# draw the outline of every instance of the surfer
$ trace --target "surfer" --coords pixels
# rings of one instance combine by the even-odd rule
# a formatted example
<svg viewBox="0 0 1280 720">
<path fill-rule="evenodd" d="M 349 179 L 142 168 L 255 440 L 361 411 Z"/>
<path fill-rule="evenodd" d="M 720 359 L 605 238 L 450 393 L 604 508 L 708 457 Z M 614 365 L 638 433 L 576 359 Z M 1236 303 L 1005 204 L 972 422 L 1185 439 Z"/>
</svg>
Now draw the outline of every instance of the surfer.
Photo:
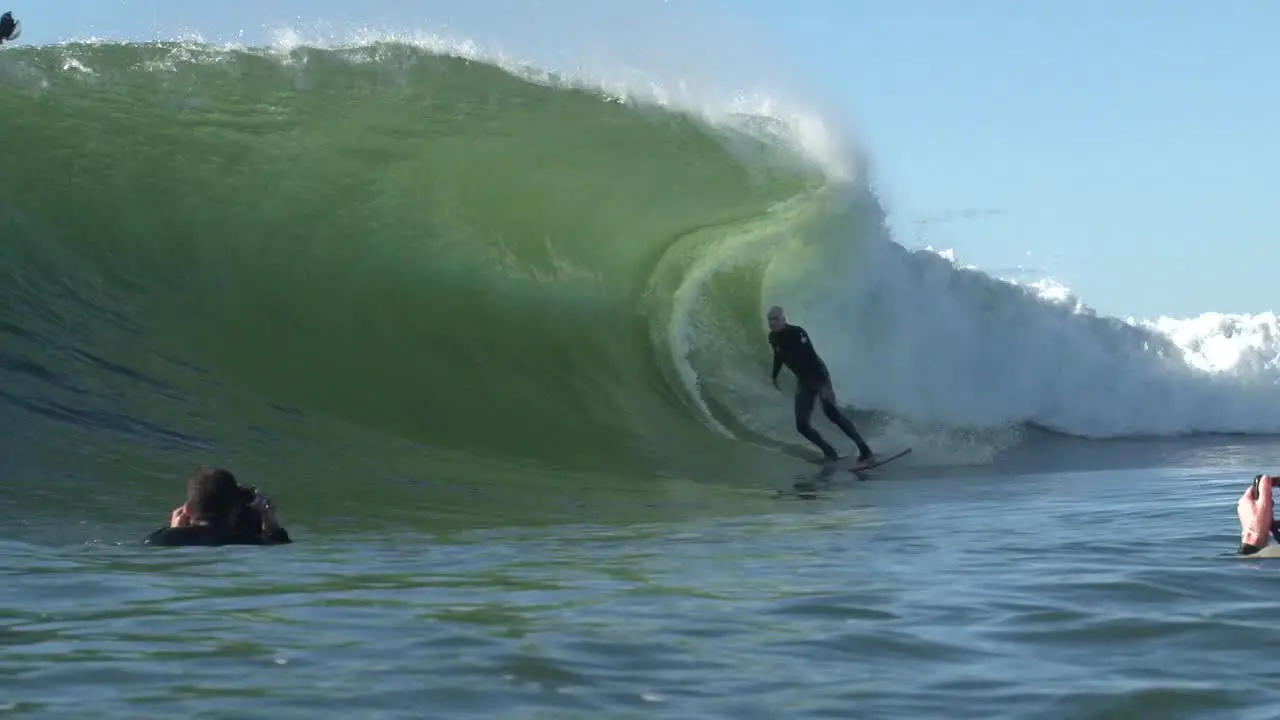
<svg viewBox="0 0 1280 720">
<path fill-rule="evenodd" d="M 11 12 L 7 11 L 0 16 L 0 45 L 7 41 L 12 41 L 17 39 L 21 33 L 20 23 L 14 19 Z"/>
<path fill-rule="evenodd" d="M 816 400 L 820 401 L 826 417 L 843 431 L 858 446 L 860 463 L 874 461 L 874 454 L 852 424 L 840 411 L 836 405 L 830 374 L 825 364 L 816 352 L 807 333 L 802 327 L 788 324 L 783 309 L 776 305 L 769 308 L 766 316 L 769 329 L 768 341 L 773 350 L 772 383 L 778 388 L 777 376 L 784 364 L 792 371 L 797 381 L 797 388 L 794 401 L 795 425 L 798 432 L 821 450 L 828 461 L 838 460 L 839 456 L 832 446 L 813 428 L 810 421 Z"/>
<path fill-rule="evenodd" d="M 1240 555 L 1252 555 L 1262 550 L 1269 542 L 1268 533 L 1280 544 L 1280 527 L 1274 517 L 1274 506 L 1273 491 L 1275 478 L 1267 474 L 1256 475 L 1251 485 L 1240 498 L 1237 504 L 1237 511 L 1241 526 L 1241 545 L 1238 551 Z"/>
<path fill-rule="evenodd" d="M 169 524 L 144 538 L 144 544 L 167 546 L 273 545 L 292 542 L 287 532 L 279 523 L 271 499 L 253 487 L 240 485 L 231 472 L 220 468 L 200 468 L 187 479 L 187 501 L 172 511 Z"/>
</svg>

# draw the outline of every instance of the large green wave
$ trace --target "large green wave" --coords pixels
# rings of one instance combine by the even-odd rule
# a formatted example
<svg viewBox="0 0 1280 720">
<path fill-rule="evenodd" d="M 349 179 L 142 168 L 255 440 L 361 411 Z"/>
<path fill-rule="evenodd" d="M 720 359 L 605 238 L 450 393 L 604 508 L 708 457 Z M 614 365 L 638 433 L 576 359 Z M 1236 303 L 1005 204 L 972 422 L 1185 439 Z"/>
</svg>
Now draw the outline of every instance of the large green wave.
<svg viewBox="0 0 1280 720">
<path fill-rule="evenodd" d="M 768 372 L 761 327 L 761 287 L 781 246 L 799 243 L 826 215 L 825 175 L 766 125 L 746 118 L 717 124 L 687 113 L 402 44 L 379 43 L 357 48 L 259 51 L 172 44 L 82 44 L 6 51 L 0 62 L 6 97 L 0 123 L 5 150 L 0 169 L 0 326 L 2 330 L 0 412 L 13 427 L 42 427 L 3 438 L 13 457 L 81 446 L 132 458 L 124 465 L 163 471 L 221 457 L 273 473 L 323 455 L 308 471 L 319 487 L 338 447 L 352 448 L 342 471 L 379 465 L 369 438 L 400 449 L 395 472 L 411 473 L 416 458 L 485 458 L 586 472 L 676 472 L 731 436 L 751 440 L 727 394 L 735 374 Z M 699 380 L 699 370 L 713 367 L 718 381 Z"/>
</svg>

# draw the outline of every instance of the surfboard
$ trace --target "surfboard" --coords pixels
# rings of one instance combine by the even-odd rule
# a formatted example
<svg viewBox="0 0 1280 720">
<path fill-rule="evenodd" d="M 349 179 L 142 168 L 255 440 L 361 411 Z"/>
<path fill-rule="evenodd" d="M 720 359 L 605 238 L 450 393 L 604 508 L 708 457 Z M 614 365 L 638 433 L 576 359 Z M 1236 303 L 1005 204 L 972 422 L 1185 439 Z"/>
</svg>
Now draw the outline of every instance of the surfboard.
<svg viewBox="0 0 1280 720">
<path fill-rule="evenodd" d="M 861 473 L 881 466 L 913 452 L 913 447 L 908 447 L 888 457 L 878 458 L 874 463 L 859 463 L 855 456 L 847 456 L 830 463 L 823 459 L 811 459 L 811 463 L 833 467 L 855 473 Z"/>
<path fill-rule="evenodd" d="M 832 463 L 828 463 L 823 459 L 808 458 L 807 462 L 824 466 L 823 479 L 797 482 L 791 490 L 776 490 L 773 499 L 817 500 L 823 496 L 823 491 L 833 489 L 830 473 L 826 468 L 833 468 L 844 469 L 857 476 L 861 480 L 866 480 L 862 473 L 912 453 L 912 448 L 908 447 L 900 451 L 870 464 L 858 464 L 855 457 L 848 457 L 842 458 Z"/>
<path fill-rule="evenodd" d="M 899 452 L 886 458 L 878 459 L 871 463 L 857 464 L 852 467 L 848 468 L 850 472 L 858 473 L 876 468 L 909 454 L 913 451 L 913 447 L 907 447 Z"/>
</svg>

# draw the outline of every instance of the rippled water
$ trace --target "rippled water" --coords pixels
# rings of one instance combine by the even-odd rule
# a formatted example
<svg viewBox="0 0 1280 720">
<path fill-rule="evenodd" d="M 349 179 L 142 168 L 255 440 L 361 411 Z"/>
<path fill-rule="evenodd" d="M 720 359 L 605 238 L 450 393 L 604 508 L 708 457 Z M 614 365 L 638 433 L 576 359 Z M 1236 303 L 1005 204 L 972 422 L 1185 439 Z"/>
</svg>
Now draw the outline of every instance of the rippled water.
<svg viewBox="0 0 1280 720">
<path fill-rule="evenodd" d="M 129 542 L 50 547 L 8 541 L 0 607 L 0 715 L 23 717 L 626 717 L 749 718 L 886 717 L 1273 717 L 1280 712 L 1280 689 L 1249 679 L 1268 664 L 1280 637 L 1273 614 L 1280 589 L 1280 563 L 1231 557 L 1236 539 L 1233 504 L 1255 471 L 1202 469 L 961 478 L 894 476 L 831 490 L 817 500 L 761 501 L 759 514 L 722 520 L 607 528 L 587 526 L 450 536 L 330 535 L 296 527 L 293 547 L 153 550 Z"/>
</svg>

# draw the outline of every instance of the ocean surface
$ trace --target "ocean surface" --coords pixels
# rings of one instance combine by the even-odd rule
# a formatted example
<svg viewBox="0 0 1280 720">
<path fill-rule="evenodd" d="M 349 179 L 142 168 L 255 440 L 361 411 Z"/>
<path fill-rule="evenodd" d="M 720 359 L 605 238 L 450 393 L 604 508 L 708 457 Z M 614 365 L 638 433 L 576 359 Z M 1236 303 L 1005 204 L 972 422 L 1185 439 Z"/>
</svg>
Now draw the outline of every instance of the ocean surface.
<svg viewBox="0 0 1280 720">
<path fill-rule="evenodd" d="M 0 717 L 383 718 L 1276 717 L 1280 692 L 1256 678 L 1269 667 L 1280 564 L 1236 557 L 1235 501 L 1255 473 L 1280 469 L 1280 328 L 1274 315 L 1125 319 L 1100 316 L 1060 285 L 998 278 L 940 251 L 895 242 L 860 160 L 822 118 L 768 106 L 665 103 L 655 94 L 498 62 L 456 48 L 375 41 L 348 47 L 90 43 L 6 48 L 0 66 L 0 502 Z M 821 471 L 793 427 L 789 375 L 771 387 L 763 310 L 776 302 L 809 331 L 832 371 L 839 400 L 878 452 L 915 451 L 860 478 Z M 138 543 L 182 501 L 184 476 L 200 465 L 221 465 L 273 495 L 296 544 L 279 548 L 147 549 Z M 817 412 L 814 425 L 844 451 L 851 445 Z"/>
</svg>

